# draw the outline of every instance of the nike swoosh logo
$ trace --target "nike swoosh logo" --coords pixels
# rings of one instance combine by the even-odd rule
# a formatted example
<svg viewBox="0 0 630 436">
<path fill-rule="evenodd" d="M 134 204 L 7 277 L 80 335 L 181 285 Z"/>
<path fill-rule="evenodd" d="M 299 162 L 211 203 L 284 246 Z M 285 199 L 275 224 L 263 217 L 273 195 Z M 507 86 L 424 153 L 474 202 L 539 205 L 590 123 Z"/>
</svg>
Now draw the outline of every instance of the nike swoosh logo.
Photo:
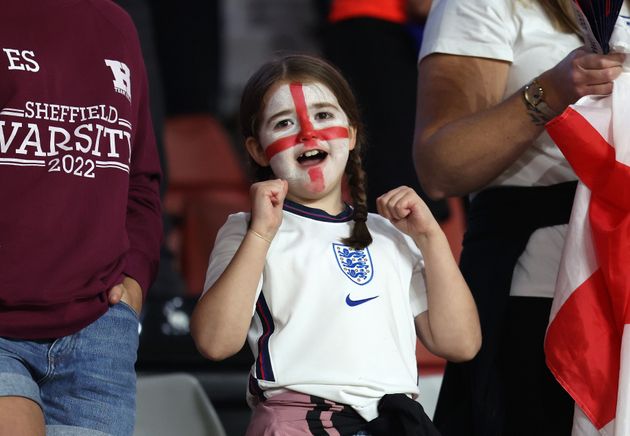
<svg viewBox="0 0 630 436">
<path fill-rule="evenodd" d="M 356 300 L 352 300 L 350 296 L 350 294 L 348 294 L 346 298 L 346 304 L 351 307 L 357 306 L 361 304 L 365 303 L 376 298 L 379 296 L 375 296 L 363 299 Z"/>
</svg>

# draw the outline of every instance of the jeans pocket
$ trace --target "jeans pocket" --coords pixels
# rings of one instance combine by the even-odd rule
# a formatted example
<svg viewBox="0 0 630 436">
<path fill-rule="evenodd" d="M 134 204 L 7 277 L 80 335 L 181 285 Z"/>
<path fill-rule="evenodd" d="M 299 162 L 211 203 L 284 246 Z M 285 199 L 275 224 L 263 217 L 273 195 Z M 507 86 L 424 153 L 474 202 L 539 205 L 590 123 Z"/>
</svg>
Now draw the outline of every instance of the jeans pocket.
<svg viewBox="0 0 630 436">
<path fill-rule="evenodd" d="M 121 300 L 121 301 L 114 306 L 119 306 L 131 312 L 134 316 L 137 321 L 139 319 L 139 315 L 133 307 L 129 304 Z"/>
</svg>

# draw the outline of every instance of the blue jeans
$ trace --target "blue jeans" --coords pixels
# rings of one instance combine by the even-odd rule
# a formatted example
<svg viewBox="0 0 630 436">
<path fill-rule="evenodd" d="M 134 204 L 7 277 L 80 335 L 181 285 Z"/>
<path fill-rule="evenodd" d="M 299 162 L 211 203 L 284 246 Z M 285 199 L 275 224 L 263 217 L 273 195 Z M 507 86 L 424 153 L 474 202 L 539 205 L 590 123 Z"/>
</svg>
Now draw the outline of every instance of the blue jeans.
<svg viewBox="0 0 630 436">
<path fill-rule="evenodd" d="M 133 309 L 123 302 L 110 307 L 104 315 L 77 333 L 54 340 L 20 340 L 0 338 L 0 396 L 21 396 L 35 401 L 44 411 L 47 436 L 95 436 L 110 435 L 121 436 L 132 435 L 135 417 L 136 376 L 134 366 L 137 355 L 138 339 L 138 318 Z"/>
</svg>

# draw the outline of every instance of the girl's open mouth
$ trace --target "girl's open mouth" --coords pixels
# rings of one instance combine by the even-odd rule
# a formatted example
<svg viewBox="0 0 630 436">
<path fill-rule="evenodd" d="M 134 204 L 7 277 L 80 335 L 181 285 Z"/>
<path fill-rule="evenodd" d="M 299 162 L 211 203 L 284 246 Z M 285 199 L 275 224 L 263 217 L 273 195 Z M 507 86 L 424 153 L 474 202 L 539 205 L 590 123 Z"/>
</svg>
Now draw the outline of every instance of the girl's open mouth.
<svg viewBox="0 0 630 436">
<path fill-rule="evenodd" d="M 328 153 L 324 151 L 315 149 L 310 150 L 306 151 L 300 155 L 297 159 L 298 163 L 302 166 L 312 166 L 316 165 L 325 160 L 328 155 Z"/>
</svg>

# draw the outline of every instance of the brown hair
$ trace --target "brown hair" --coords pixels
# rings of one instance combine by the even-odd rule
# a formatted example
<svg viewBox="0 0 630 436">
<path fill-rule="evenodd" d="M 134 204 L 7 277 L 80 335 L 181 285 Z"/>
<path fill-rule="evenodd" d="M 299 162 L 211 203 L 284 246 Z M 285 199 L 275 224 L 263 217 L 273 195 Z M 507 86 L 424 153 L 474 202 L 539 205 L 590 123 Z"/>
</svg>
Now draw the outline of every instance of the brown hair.
<svg viewBox="0 0 630 436">
<path fill-rule="evenodd" d="M 363 129 L 357 103 L 349 85 L 338 70 L 328 62 L 314 56 L 299 54 L 283 56 L 265 63 L 251 76 L 244 88 L 240 105 L 240 127 L 244 138 L 253 137 L 257 139 L 260 126 L 260 117 L 264 108 L 266 94 L 273 85 L 281 81 L 297 81 L 305 83 L 319 82 L 327 86 L 335 95 L 351 126 L 356 129 L 356 145 L 350 152 L 345 170 L 353 204 L 353 218 L 355 222 L 350 236 L 341 241 L 356 249 L 363 249 L 373 241 L 366 224 L 367 217 L 366 178 L 362 166 L 361 151 L 364 140 Z M 254 170 L 254 180 L 265 180 L 274 177 L 270 167 L 262 167 L 250 158 L 250 164 Z"/>
<path fill-rule="evenodd" d="M 538 0 L 552 22 L 560 30 L 567 32 L 572 32 L 580 36 L 582 36 L 576 20 L 574 9 L 572 4 L 573 0 Z"/>
</svg>

